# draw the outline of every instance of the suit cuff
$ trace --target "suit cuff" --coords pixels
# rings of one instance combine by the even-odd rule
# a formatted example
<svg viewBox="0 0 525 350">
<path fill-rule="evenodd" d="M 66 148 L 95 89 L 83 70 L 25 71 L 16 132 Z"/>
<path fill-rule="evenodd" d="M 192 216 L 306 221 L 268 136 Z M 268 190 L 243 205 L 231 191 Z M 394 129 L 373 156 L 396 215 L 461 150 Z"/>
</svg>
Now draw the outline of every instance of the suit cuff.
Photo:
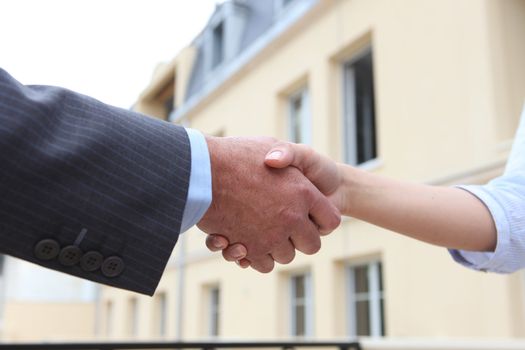
<svg viewBox="0 0 525 350">
<path fill-rule="evenodd" d="M 188 195 L 183 215 L 181 227 L 181 233 L 185 232 L 191 227 L 199 222 L 204 215 L 211 204 L 212 196 L 211 166 L 207 143 L 202 133 L 194 129 L 186 128 L 191 148 L 191 172 L 189 182 Z"/>
</svg>

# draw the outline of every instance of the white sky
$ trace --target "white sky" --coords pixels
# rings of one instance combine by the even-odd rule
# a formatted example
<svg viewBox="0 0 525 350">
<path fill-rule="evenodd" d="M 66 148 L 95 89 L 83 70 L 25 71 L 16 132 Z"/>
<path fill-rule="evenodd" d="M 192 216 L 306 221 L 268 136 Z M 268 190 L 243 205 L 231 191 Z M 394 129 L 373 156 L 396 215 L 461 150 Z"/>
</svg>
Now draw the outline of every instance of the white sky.
<svg viewBox="0 0 525 350">
<path fill-rule="evenodd" d="M 149 81 L 155 67 L 159 62 L 170 60 L 200 32 L 213 12 L 216 0 L 0 0 L 0 66 L 24 84 L 58 85 L 89 95 L 110 104 L 129 109 Z"/>
</svg>

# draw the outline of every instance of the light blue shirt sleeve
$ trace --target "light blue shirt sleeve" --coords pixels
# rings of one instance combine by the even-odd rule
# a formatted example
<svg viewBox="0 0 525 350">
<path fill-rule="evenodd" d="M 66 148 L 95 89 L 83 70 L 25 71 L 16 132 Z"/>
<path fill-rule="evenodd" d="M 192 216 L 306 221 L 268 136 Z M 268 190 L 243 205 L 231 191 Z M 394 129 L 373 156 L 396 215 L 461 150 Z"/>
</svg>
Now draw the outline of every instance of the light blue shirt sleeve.
<svg viewBox="0 0 525 350">
<path fill-rule="evenodd" d="M 458 186 L 471 193 L 483 202 L 490 212 L 494 221 L 497 232 L 497 245 L 494 252 L 475 252 L 460 250 L 449 250 L 454 260 L 467 267 L 478 270 L 502 273 L 510 273 L 525 267 L 525 106 L 520 123 L 505 170 L 504 174 L 485 185 L 477 186 Z"/>
<path fill-rule="evenodd" d="M 191 151 L 191 169 L 187 199 L 183 215 L 181 227 L 181 233 L 185 232 L 191 227 L 199 222 L 211 204 L 212 198 L 212 191 L 211 168 L 210 160 L 207 143 L 202 133 L 194 129 L 186 128 L 190 143 Z"/>
</svg>

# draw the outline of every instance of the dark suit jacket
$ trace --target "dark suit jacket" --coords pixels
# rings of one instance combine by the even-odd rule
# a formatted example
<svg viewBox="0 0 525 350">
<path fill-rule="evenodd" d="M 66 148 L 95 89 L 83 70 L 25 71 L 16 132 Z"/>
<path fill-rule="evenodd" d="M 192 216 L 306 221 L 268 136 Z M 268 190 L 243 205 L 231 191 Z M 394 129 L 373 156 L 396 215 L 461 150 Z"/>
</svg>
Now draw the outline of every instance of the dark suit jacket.
<svg viewBox="0 0 525 350">
<path fill-rule="evenodd" d="M 150 295 L 154 292 L 178 237 L 187 196 L 190 168 L 190 148 L 187 134 L 183 128 L 129 111 L 109 106 L 93 99 L 58 87 L 38 86 L 23 86 L 0 68 L 0 252 L 20 258 L 49 268 L 94 281 Z"/>
</svg>

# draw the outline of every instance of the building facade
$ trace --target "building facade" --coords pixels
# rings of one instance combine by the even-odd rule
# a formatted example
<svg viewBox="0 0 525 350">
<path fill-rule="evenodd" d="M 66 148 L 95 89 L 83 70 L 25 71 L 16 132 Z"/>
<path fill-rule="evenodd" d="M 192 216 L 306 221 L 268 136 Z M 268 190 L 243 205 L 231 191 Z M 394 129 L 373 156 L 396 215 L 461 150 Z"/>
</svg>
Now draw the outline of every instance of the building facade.
<svg viewBox="0 0 525 350">
<path fill-rule="evenodd" d="M 94 283 L 41 267 L 16 258 L 5 256 L 0 256 L 0 334 L 2 342 L 40 342 L 78 340 L 90 341 L 96 335 L 97 304 L 96 299 L 100 288 Z"/>
<path fill-rule="evenodd" d="M 170 63 L 160 66 L 134 107 L 139 111 L 217 136 L 265 135 L 308 144 L 329 157 L 379 174 L 415 182 L 447 186 L 462 183 L 483 183 L 502 173 L 525 97 L 525 0 L 246 0 L 221 3 L 199 36 Z M 515 338 L 525 336 L 525 277 L 521 271 L 510 275 L 487 274 L 469 270 L 454 263 L 445 249 L 430 246 L 348 217 L 334 233 L 322 239 L 323 249 L 315 256 L 298 255 L 294 262 L 265 275 L 223 261 L 221 255 L 208 252 L 204 244 L 205 235 L 195 227 L 181 236 L 155 296 L 151 298 L 103 287 L 100 299 L 99 336 L 108 338 L 201 340 L 206 338 L 247 339 L 382 337 L 436 337 Z"/>
</svg>

